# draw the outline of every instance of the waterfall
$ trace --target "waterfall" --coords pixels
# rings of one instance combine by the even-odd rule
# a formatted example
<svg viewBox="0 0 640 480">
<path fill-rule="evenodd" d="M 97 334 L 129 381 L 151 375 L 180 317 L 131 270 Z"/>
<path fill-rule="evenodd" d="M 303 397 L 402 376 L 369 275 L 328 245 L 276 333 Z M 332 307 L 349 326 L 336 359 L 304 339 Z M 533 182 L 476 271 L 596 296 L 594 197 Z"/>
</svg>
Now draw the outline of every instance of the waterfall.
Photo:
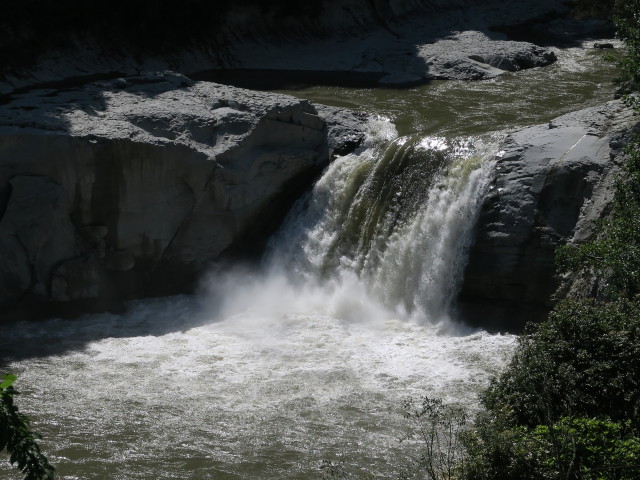
<svg viewBox="0 0 640 480">
<path fill-rule="evenodd" d="M 295 205 L 281 229 L 272 239 L 264 264 L 272 276 L 278 273 L 295 285 L 320 285 L 349 299 L 363 294 L 369 304 L 375 304 L 393 315 L 423 321 L 437 322 L 447 317 L 460 282 L 477 213 L 488 184 L 495 149 L 490 142 L 478 138 L 450 139 L 420 135 L 398 137 L 392 125 L 383 119 L 370 122 L 368 142 L 359 152 L 335 160 L 309 193 Z"/>
<path fill-rule="evenodd" d="M 406 432 L 405 419 L 396 411 L 403 399 L 426 394 L 467 405 L 471 410 L 477 406 L 477 392 L 508 360 L 515 338 L 469 329 L 447 319 L 463 267 L 477 213 L 493 166 L 491 139 L 467 138 L 453 140 L 422 135 L 398 136 L 389 121 L 372 121 L 368 142 L 359 152 L 336 159 L 304 198 L 300 199 L 271 243 L 259 270 L 235 266 L 229 271 L 216 271 L 204 282 L 209 295 L 173 297 L 136 302 L 125 315 L 87 315 L 81 322 L 59 319 L 13 326 L 0 345 L 3 352 L 15 352 L 16 361 L 9 366 L 26 384 L 39 386 L 36 394 L 26 396 L 25 409 L 38 412 L 35 425 L 48 438 L 61 475 L 86 478 L 154 478 L 158 479 L 224 477 L 276 479 L 313 478 L 322 460 L 341 458 L 345 451 L 359 465 L 376 469 L 384 478 L 395 476 L 395 459 L 417 454 L 419 446 L 398 442 Z M 26 345 L 40 345 L 41 351 L 21 357 Z"/>
</svg>

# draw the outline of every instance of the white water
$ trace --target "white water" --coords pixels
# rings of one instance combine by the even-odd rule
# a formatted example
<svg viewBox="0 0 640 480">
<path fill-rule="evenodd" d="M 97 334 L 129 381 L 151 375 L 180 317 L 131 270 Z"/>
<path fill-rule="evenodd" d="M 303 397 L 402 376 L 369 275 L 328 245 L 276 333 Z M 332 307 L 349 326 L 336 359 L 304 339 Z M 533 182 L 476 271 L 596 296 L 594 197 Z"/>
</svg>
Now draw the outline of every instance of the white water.
<svg viewBox="0 0 640 480">
<path fill-rule="evenodd" d="M 514 338 L 469 330 L 448 319 L 449 308 L 463 266 L 471 229 L 495 153 L 476 138 L 450 143 L 441 137 L 395 137 L 394 127 L 382 120 L 374 123 L 367 149 L 335 161 L 310 193 L 292 212 L 259 271 L 238 269 L 214 272 L 203 283 L 203 295 L 137 302 L 126 316 L 95 315 L 76 320 L 57 320 L 16 326 L 3 340 L 2 350 L 15 359 L 7 368 L 20 376 L 18 387 L 27 393 L 19 402 L 46 438 L 43 445 L 63 479 L 318 478 L 321 460 L 343 459 L 349 464 L 388 476 L 401 467 L 405 456 L 415 454 L 416 445 L 399 443 L 408 428 L 398 409 L 405 397 L 437 396 L 475 408 L 477 391 L 505 364 Z"/>
<path fill-rule="evenodd" d="M 411 449 L 400 442 L 407 428 L 398 408 L 404 398 L 428 394 L 462 402 L 472 401 L 490 373 L 498 371 L 509 354 L 513 339 L 479 332 L 456 335 L 397 319 L 347 321 L 320 313 L 257 314 L 254 310 L 218 321 L 204 317 L 200 306 L 192 299 L 180 297 L 140 303 L 125 317 L 101 315 L 72 322 L 53 320 L 38 327 L 25 327 L 21 334 L 33 341 L 66 346 L 64 353 L 12 363 L 26 394 L 19 405 L 36 418 L 35 427 L 47 437 L 43 445 L 64 479 L 91 479 L 312 478 L 318 476 L 318 467 L 322 459 L 341 459 L 389 476 Z M 195 318 L 203 324 L 194 328 L 184 321 Z"/>
<path fill-rule="evenodd" d="M 478 139 L 449 141 L 443 138 L 416 135 L 398 138 L 391 124 L 381 120 L 371 124 L 372 133 L 366 151 L 339 159 L 331 165 L 309 195 L 294 208 L 280 233 L 272 241 L 272 251 L 267 258 L 268 271 L 287 270 L 289 278 L 295 275 L 306 285 L 318 282 L 362 303 L 358 308 L 372 305 L 386 317 L 410 318 L 421 323 L 433 323 L 447 319 L 449 307 L 455 296 L 465 263 L 476 213 L 484 195 L 494 158 L 499 154 L 492 145 L 485 145 Z"/>
</svg>

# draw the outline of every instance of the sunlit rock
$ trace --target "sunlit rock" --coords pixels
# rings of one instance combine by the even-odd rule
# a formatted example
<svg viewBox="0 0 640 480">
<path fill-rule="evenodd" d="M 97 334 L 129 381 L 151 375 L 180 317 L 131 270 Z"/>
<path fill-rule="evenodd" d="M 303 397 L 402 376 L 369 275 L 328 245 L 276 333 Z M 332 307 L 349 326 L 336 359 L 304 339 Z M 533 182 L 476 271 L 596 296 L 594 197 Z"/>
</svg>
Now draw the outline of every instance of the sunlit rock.
<svg viewBox="0 0 640 480">
<path fill-rule="evenodd" d="M 555 275 L 555 248 L 573 239 L 584 240 L 589 235 L 610 198 L 611 180 L 618 168 L 612 160 L 611 139 L 635 123 L 631 110 L 621 102 L 611 102 L 602 106 L 590 108 L 559 117 L 548 124 L 531 127 L 514 133 L 508 137 L 502 158 L 496 163 L 494 177 L 480 214 L 475 242 L 471 250 L 460 297 L 466 319 L 482 319 L 483 325 L 518 330 L 526 320 L 543 319 L 553 303 L 558 281 Z"/>
<path fill-rule="evenodd" d="M 291 203 L 328 162 L 331 154 L 355 149 L 364 136 L 357 126 L 362 117 L 325 108 L 331 125 L 308 102 L 285 96 L 255 92 L 209 83 L 195 83 L 182 76 L 170 73 L 117 79 L 63 90 L 38 90 L 16 96 L 0 108 L 0 191 L 3 201 L 0 228 L 1 257 L 0 300 L 5 308 L 26 301 L 50 305 L 48 313 L 54 313 L 57 304 L 84 302 L 89 308 L 119 307 L 123 298 L 186 291 L 209 262 L 224 255 L 244 255 L 258 249 L 279 223 Z"/>
</svg>

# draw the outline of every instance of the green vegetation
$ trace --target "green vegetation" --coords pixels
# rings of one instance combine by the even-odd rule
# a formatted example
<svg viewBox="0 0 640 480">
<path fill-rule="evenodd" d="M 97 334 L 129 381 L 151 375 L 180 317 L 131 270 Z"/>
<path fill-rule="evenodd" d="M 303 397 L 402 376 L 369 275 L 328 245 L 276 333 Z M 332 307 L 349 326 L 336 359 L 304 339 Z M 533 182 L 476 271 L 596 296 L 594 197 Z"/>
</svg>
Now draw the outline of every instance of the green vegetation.
<svg viewBox="0 0 640 480">
<path fill-rule="evenodd" d="M 483 403 L 487 411 L 477 422 L 465 445 L 469 456 L 467 474 L 463 477 L 469 480 L 490 479 L 636 479 L 640 471 L 640 382 L 637 373 L 640 369 L 640 304 L 621 298 L 614 301 L 600 302 L 594 300 L 564 301 L 555 308 L 549 320 L 523 336 L 510 366 L 484 393 Z"/>
<path fill-rule="evenodd" d="M 422 478 L 425 473 L 430 480 L 453 480 L 459 478 L 465 467 L 465 457 L 461 448 L 468 422 L 468 415 L 462 407 L 444 404 L 442 400 L 425 397 L 419 405 L 415 405 L 413 401 L 407 401 L 404 406 L 405 416 L 411 423 L 413 427 L 413 433 L 410 438 L 416 438 L 421 441 L 423 448 L 423 454 L 400 473 L 399 478 L 403 480 L 414 478 Z"/>
<path fill-rule="evenodd" d="M 575 247 L 571 246 L 560 249 L 558 256 L 560 266 L 564 269 L 584 273 L 593 272 L 601 282 L 600 296 L 607 298 L 625 298 L 633 301 L 640 293 L 640 139 L 636 138 L 625 148 L 626 160 L 616 187 L 616 192 L 610 216 L 601 223 L 599 237 L 594 241 Z"/>
<path fill-rule="evenodd" d="M 640 431 L 640 358 L 640 304 L 623 300 L 600 304 L 592 300 L 578 301 L 567 300 L 556 306 L 548 321 L 538 326 L 535 331 L 520 338 L 519 345 L 510 365 L 500 378 L 496 379 L 484 394 L 483 403 L 490 411 L 506 415 L 511 424 L 533 427 L 537 425 L 550 425 L 564 417 L 578 415 L 591 418 L 604 417 L 621 422 L 630 421 L 635 430 Z"/>
<path fill-rule="evenodd" d="M 617 29 L 618 35 L 625 43 L 627 50 L 627 54 L 622 63 L 623 70 L 628 76 L 632 83 L 632 88 L 636 91 L 640 90 L 640 0 L 615 0 L 614 11 L 614 19 Z"/>
<path fill-rule="evenodd" d="M 486 417 L 479 420 L 474 432 L 466 438 L 467 465 L 461 478 L 468 480 L 540 480 L 555 479 L 632 480 L 638 478 L 638 456 L 640 452 L 640 439 L 631 433 L 628 423 L 618 423 L 599 418 L 563 417 L 552 424 L 533 427 L 513 426 Z"/>
<path fill-rule="evenodd" d="M 20 393 L 12 386 L 16 379 L 15 375 L 6 375 L 0 384 L 0 451 L 6 450 L 9 455 L 11 464 L 16 466 L 25 475 L 24 480 L 54 480 L 54 469 L 42 453 L 36 440 L 42 437 L 31 431 L 29 418 L 20 412 L 14 403 L 14 397 Z"/>
<path fill-rule="evenodd" d="M 504 373 L 492 382 L 482 398 L 486 411 L 478 418 L 473 430 L 463 435 L 467 466 L 460 478 L 467 480 L 536 480 L 559 479 L 628 480 L 640 478 L 640 321 L 640 138 L 631 139 L 625 150 L 625 163 L 616 185 L 616 191 L 610 214 L 602 223 L 595 239 L 582 245 L 562 247 L 557 254 L 559 267 L 597 280 L 598 286 L 578 299 L 566 299 L 558 304 L 546 322 L 530 328 L 521 338 L 512 362 Z M 625 41 L 627 52 L 621 66 L 630 90 L 637 91 L 640 84 L 640 0 L 615 0 L 607 3 L 584 0 L 581 4 L 586 13 L 612 12 L 619 36 Z"/>
</svg>

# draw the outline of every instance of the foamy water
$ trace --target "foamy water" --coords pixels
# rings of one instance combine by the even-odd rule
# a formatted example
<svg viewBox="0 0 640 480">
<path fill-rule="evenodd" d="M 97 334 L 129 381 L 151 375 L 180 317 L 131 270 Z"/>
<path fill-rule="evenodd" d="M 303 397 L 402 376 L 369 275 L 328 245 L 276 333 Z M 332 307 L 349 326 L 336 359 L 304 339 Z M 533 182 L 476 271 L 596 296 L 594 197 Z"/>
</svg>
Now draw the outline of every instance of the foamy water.
<svg viewBox="0 0 640 480">
<path fill-rule="evenodd" d="M 449 319 L 447 313 L 465 257 L 465 250 L 491 166 L 491 155 L 483 155 L 471 141 L 451 143 L 440 137 L 397 137 L 388 121 L 372 122 L 368 148 L 335 161 L 311 193 L 293 211 L 259 269 L 235 268 L 213 271 L 203 279 L 200 295 L 137 302 L 126 315 L 94 315 L 75 320 L 56 320 L 16 326 L 3 340 L 2 350 L 14 360 L 7 367 L 18 374 L 25 394 L 20 406 L 34 417 L 36 428 L 45 435 L 44 447 L 63 479 L 97 479 L 318 478 L 321 460 L 341 461 L 383 475 L 393 475 L 420 446 L 401 443 L 409 426 L 400 412 L 403 399 L 432 395 L 475 409 L 478 392 L 505 363 L 515 339 L 471 330 Z"/>
<path fill-rule="evenodd" d="M 478 391 L 505 363 L 513 344 L 513 337 L 461 330 L 457 332 L 449 325 L 424 325 L 393 318 L 354 316 L 358 308 L 348 299 L 333 299 L 317 309 L 324 292 L 299 292 L 296 287 L 281 285 L 282 301 L 305 295 L 315 299 L 302 314 L 300 299 L 293 309 L 273 308 L 274 299 L 257 303 L 224 318 L 208 317 L 206 308 L 198 298 L 178 297 L 140 302 L 126 316 L 96 315 L 73 321 L 53 320 L 42 323 L 19 325 L 5 340 L 3 347 L 20 355 L 19 342 L 44 346 L 42 356 L 21 359 L 10 364 L 24 393 L 19 406 L 35 418 L 35 428 L 46 436 L 43 445 L 63 479 L 105 479 L 318 478 L 321 460 L 342 460 L 390 475 L 400 459 L 413 451 L 401 442 L 408 426 L 399 411 L 402 399 L 427 394 L 473 406 Z M 348 312 L 344 319 L 326 315 L 325 311 Z"/>
</svg>

